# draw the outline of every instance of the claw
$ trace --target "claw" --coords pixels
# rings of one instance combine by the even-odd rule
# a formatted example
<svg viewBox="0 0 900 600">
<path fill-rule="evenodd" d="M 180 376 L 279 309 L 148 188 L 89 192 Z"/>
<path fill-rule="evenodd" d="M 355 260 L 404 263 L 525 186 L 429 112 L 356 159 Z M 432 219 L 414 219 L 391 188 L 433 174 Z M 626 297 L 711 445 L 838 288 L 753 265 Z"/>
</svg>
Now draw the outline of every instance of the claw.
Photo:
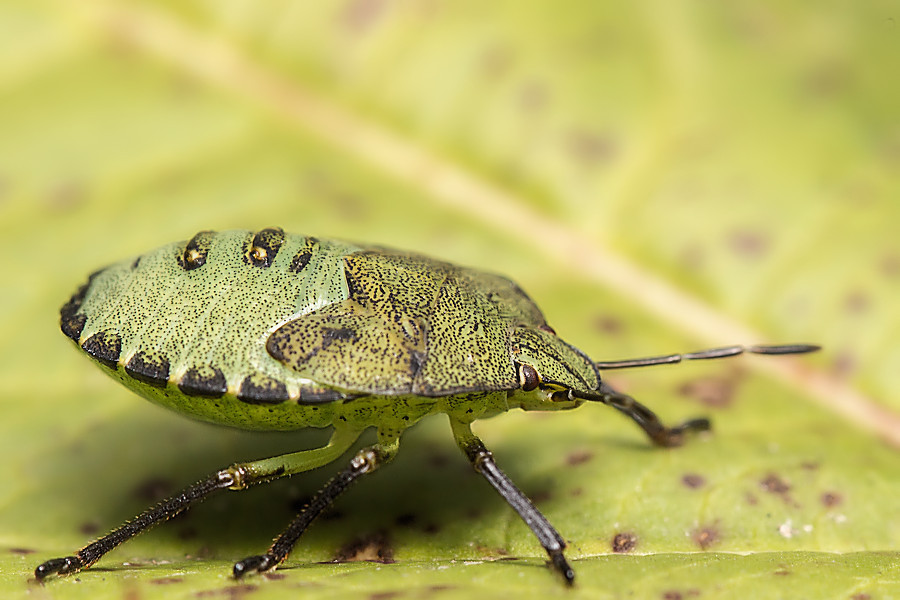
<svg viewBox="0 0 900 600">
<path fill-rule="evenodd" d="M 61 576 L 69 574 L 79 570 L 83 567 L 81 560 L 75 556 L 51 559 L 43 563 L 36 568 L 34 573 L 37 580 L 41 581 L 51 575 L 56 574 Z"/>
<path fill-rule="evenodd" d="M 574 585 L 575 577 L 574 569 L 569 565 L 562 551 L 559 551 L 550 553 L 551 562 L 555 570 L 560 573 L 564 580 L 566 585 L 570 586 Z"/>
<path fill-rule="evenodd" d="M 233 575 L 235 579 L 239 579 L 249 572 L 264 572 L 274 567 L 274 558 L 270 555 L 256 555 L 244 559 L 234 564 L 233 571 Z"/>
</svg>

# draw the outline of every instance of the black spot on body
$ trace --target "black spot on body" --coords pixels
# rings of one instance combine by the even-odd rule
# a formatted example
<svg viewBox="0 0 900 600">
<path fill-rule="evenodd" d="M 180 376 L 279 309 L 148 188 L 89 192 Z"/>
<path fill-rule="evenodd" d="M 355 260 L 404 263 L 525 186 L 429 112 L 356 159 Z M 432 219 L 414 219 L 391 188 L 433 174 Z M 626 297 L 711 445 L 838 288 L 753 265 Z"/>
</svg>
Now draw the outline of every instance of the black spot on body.
<svg viewBox="0 0 900 600">
<path fill-rule="evenodd" d="M 322 404 L 334 402 L 342 400 L 346 398 L 344 394 L 335 390 L 324 388 L 317 388 L 301 387 L 300 392 L 300 396 L 298 400 L 298 404 Z"/>
<path fill-rule="evenodd" d="M 254 374 L 246 377 L 242 382 L 237 396 L 239 400 L 251 404 L 275 404 L 283 402 L 289 399 L 288 392 L 284 383 L 260 374 Z"/>
<path fill-rule="evenodd" d="M 159 387 L 165 387 L 168 382 L 170 365 L 168 360 L 162 357 L 150 355 L 142 351 L 138 351 L 132 357 L 126 365 L 125 370 L 129 375 L 138 380 L 151 385 Z"/>
<path fill-rule="evenodd" d="M 256 233 L 250 242 L 249 246 L 245 248 L 244 259 L 246 263 L 256 267 L 267 268 L 272 265 L 278 252 L 283 244 L 285 237 L 284 231 L 279 228 L 267 228 Z"/>
<path fill-rule="evenodd" d="M 62 332 L 70 338 L 77 342 L 78 341 L 86 323 L 86 315 L 82 314 L 78 314 L 88 290 L 94 280 L 103 270 L 93 272 L 90 276 L 87 282 L 79 287 L 66 303 L 60 308 L 60 325 Z"/>
<path fill-rule="evenodd" d="M 178 384 L 179 390 L 186 395 L 214 398 L 220 397 L 226 393 L 227 389 L 225 378 L 221 370 L 215 367 L 204 365 L 205 366 L 193 367 L 185 372 Z"/>
<path fill-rule="evenodd" d="M 84 328 L 87 320 L 86 315 L 82 314 L 75 314 L 75 311 L 67 311 L 68 303 L 61 311 L 60 326 L 63 333 L 76 342 L 80 339 L 80 335 Z"/>
<path fill-rule="evenodd" d="M 352 329 L 345 327 L 339 328 L 323 328 L 323 337 L 325 341 L 322 345 L 326 347 L 333 341 L 356 341 L 358 338 L 358 334 Z"/>
<path fill-rule="evenodd" d="M 115 369 L 121 353 L 121 339 L 118 333 L 113 331 L 103 331 L 94 334 L 86 340 L 81 346 L 86 353 L 105 366 Z"/>
<path fill-rule="evenodd" d="M 290 272 L 299 273 L 308 263 L 312 256 L 310 252 L 304 251 L 300 251 L 294 258 L 289 268 Z"/>
<path fill-rule="evenodd" d="M 318 239 L 313 237 L 308 237 L 304 245 L 294 257 L 289 268 L 290 271 L 294 273 L 300 273 L 307 265 L 318 246 Z"/>
<path fill-rule="evenodd" d="M 362 285 L 353 271 L 345 267 L 344 273 L 348 289 L 348 298 L 358 303 L 363 306 L 367 306 L 369 302 L 369 296 L 366 291 L 364 286 Z"/>
<path fill-rule="evenodd" d="M 215 235 L 215 231 L 201 231 L 188 241 L 181 256 L 178 257 L 178 263 L 184 270 L 189 271 L 203 266 L 206 262 L 211 245 Z"/>
</svg>

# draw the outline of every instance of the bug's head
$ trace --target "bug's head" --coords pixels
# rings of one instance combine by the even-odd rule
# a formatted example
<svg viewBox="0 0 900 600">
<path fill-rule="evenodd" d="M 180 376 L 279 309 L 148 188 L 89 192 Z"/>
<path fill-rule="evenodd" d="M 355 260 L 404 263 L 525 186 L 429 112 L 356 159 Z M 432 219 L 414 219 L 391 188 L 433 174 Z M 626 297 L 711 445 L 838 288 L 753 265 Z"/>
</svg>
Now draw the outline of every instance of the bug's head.
<svg viewBox="0 0 900 600">
<path fill-rule="evenodd" d="M 520 326 L 513 331 L 511 344 L 518 375 L 521 392 L 540 401 L 540 410 L 555 410 L 578 407 L 584 401 L 571 396 L 569 390 L 596 390 L 600 383 L 599 375 L 591 360 L 581 351 L 565 342 L 548 328 L 537 328 Z"/>
</svg>

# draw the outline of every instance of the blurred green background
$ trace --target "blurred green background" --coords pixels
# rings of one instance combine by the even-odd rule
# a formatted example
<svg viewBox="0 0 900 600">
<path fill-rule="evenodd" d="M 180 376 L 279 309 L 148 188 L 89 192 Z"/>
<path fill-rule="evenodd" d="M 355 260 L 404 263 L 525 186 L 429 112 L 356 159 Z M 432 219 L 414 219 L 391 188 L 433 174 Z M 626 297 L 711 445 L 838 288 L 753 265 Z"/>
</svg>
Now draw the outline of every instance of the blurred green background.
<svg viewBox="0 0 900 600">
<path fill-rule="evenodd" d="M 900 597 L 900 463 L 900 241 L 900 6 L 895 2 L 491 2 L 430 0 L 75 2 L 0 2 L 0 228 L 7 250 L 0 259 L 0 586 L 3 597 L 296 597 L 607 597 Z M 226 464 L 317 444 L 321 434 L 258 435 L 187 422 L 129 395 L 76 353 L 58 330 L 58 306 L 98 267 L 207 229 L 271 227 L 396 246 L 507 274 L 528 290 L 561 335 L 599 360 L 691 350 L 711 344 L 806 341 L 824 344 L 824 352 L 801 360 L 744 360 L 616 373 L 611 379 L 672 422 L 703 413 L 714 418 L 715 433 L 675 451 L 651 449 L 631 422 L 599 406 L 554 415 L 510 414 L 475 426 L 500 463 L 567 538 L 580 584 L 568 592 L 543 565 L 544 555 L 529 531 L 458 455 L 443 418 L 412 430 L 395 465 L 350 491 L 302 542 L 277 576 L 233 584 L 227 576 L 232 561 L 260 551 L 336 467 L 240 494 L 226 494 L 124 546 L 78 577 L 38 586 L 26 581 L 37 562 L 70 552 L 158 498 Z M 617 534 L 636 541 L 628 553 L 612 552 Z"/>
</svg>

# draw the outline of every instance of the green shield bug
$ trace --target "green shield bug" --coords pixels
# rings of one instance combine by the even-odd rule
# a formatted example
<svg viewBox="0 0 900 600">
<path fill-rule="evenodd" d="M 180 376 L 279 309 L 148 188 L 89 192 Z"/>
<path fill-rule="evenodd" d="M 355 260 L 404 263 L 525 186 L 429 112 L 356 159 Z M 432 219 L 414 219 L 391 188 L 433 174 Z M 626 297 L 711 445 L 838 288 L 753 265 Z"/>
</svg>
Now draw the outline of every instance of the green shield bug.
<svg viewBox="0 0 900 600">
<path fill-rule="evenodd" d="M 664 364 L 742 354 L 800 354 L 818 349 L 813 345 L 738 346 L 633 360 L 597 362 L 556 335 L 534 303 L 516 284 L 506 278 L 409 253 L 294 235 L 272 228 L 259 231 L 202 231 L 186 242 L 175 243 L 95 272 L 61 309 L 61 330 L 112 377 L 151 401 L 198 419 L 239 428 L 271 431 L 332 427 L 330 443 L 320 448 L 237 464 L 210 475 L 69 556 L 46 561 L 34 570 L 38 580 L 87 568 L 125 540 L 180 513 L 218 489 L 238 490 L 322 466 L 340 457 L 369 426 L 377 429 L 377 443 L 356 453 L 347 465 L 325 485 L 264 554 L 247 557 L 234 565 L 234 577 L 271 570 L 284 561 L 308 525 L 354 481 L 394 458 L 403 432 L 428 414 L 446 413 L 457 443 L 474 467 L 526 522 L 550 557 L 551 566 L 570 584 L 575 572 L 564 557 L 564 538 L 495 464 L 491 454 L 471 430 L 471 422 L 510 410 L 563 410 L 594 402 L 609 405 L 633 419 L 657 446 L 676 446 L 689 433 L 709 429 L 707 419 L 696 419 L 666 428 L 651 410 L 600 380 L 600 370 Z"/>
</svg>

